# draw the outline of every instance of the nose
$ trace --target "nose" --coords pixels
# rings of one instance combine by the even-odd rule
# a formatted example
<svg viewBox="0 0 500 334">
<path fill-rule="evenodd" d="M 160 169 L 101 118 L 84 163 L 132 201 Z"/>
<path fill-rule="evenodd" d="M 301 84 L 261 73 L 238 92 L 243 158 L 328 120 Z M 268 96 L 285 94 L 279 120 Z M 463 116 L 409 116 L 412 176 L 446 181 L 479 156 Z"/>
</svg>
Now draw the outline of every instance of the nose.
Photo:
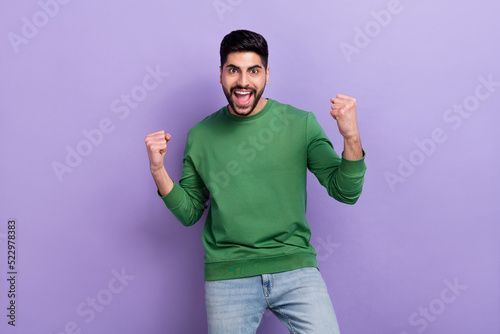
<svg viewBox="0 0 500 334">
<path fill-rule="evenodd" d="M 239 76 L 238 79 L 237 84 L 242 87 L 246 87 L 248 84 L 249 83 L 248 78 L 248 74 L 246 72 L 242 72 Z"/>
</svg>

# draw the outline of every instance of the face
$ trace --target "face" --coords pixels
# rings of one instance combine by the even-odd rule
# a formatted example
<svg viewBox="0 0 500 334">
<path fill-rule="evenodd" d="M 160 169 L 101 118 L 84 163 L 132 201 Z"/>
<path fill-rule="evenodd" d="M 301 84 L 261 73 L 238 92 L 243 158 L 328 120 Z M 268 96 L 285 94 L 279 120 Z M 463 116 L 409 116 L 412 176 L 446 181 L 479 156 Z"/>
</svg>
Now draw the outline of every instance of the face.
<svg viewBox="0 0 500 334">
<path fill-rule="evenodd" d="M 253 52 L 235 52 L 228 54 L 226 62 L 220 69 L 220 83 L 222 84 L 223 90 L 229 104 L 230 113 L 240 116 L 249 116 L 257 113 L 266 105 L 266 100 L 261 98 L 269 78 L 269 67 L 265 68 L 259 55 Z"/>
</svg>

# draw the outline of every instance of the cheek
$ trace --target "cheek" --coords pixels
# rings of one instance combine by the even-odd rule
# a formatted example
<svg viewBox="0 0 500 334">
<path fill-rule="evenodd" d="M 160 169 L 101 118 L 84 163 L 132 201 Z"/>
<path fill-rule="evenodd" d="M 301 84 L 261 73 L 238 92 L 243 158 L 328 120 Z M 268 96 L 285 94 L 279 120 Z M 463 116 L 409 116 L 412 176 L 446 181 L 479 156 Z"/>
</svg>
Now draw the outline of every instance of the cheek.
<svg viewBox="0 0 500 334">
<path fill-rule="evenodd" d="M 259 79 L 255 81 L 256 88 L 257 87 L 260 89 L 264 88 L 267 83 L 266 77 L 257 78 Z"/>
<path fill-rule="evenodd" d="M 220 83 L 221 83 L 224 90 L 228 90 L 230 87 L 230 86 L 227 81 L 224 77 L 222 77 Z"/>
<path fill-rule="evenodd" d="M 234 85 L 234 80 L 231 78 L 226 76 L 222 76 L 221 80 L 221 84 L 228 89 Z"/>
</svg>

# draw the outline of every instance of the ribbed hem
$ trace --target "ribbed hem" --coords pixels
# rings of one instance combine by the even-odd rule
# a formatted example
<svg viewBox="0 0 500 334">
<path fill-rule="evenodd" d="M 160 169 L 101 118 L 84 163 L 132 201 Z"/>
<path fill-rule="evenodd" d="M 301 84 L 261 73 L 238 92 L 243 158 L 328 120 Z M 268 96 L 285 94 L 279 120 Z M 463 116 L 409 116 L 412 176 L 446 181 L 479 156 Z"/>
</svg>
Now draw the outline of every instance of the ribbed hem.
<svg viewBox="0 0 500 334">
<path fill-rule="evenodd" d="M 319 269 L 317 263 L 315 254 L 311 253 L 302 252 L 287 255 L 258 259 L 252 259 L 222 262 L 206 263 L 205 266 L 205 281 L 221 280 L 248 277 L 252 276 L 282 272 L 297 269 L 308 267 L 314 267 Z"/>
</svg>

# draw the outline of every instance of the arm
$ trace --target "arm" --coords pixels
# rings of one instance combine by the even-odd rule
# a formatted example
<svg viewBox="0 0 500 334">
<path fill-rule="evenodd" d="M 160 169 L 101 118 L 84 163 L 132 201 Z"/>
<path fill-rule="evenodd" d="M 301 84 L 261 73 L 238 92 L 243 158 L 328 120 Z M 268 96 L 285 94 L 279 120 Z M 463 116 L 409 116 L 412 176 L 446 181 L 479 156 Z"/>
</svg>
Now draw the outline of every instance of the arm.
<svg viewBox="0 0 500 334">
<path fill-rule="evenodd" d="M 360 160 L 363 156 L 363 152 L 360 139 L 356 116 L 357 110 L 357 104 L 356 99 L 339 93 L 336 98 L 331 99 L 332 104 L 330 113 L 337 123 L 339 131 L 344 138 L 344 149 L 343 156 L 349 160 Z"/>
<path fill-rule="evenodd" d="M 186 226 L 192 225 L 199 220 L 205 209 L 209 194 L 203 182 L 199 176 L 189 156 L 189 145 L 186 145 L 186 150 L 185 154 L 181 180 L 179 185 L 174 183 L 167 173 L 163 163 L 166 152 L 168 142 L 171 138 L 170 134 L 165 134 L 164 131 L 158 131 L 147 136 L 145 141 L 147 146 L 151 172 L 157 186 L 159 194 L 168 208 L 181 223 Z"/>
<path fill-rule="evenodd" d="M 150 165 L 150 170 L 158 189 L 159 194 L 162 196 L 169 194 L 172 189 L 174 184 L 164 167 L 164 158 L 166 154 L 167 146 L 168 141 L 171 139 L 171 135 L 163 131 L 159 131 L 147 135 L 145 139 Z"/>
<path fill-rule="evenodd" d="M 354 204 L 361 194 L 366 166 L 364 162 L 364 152 L 361 146 L 354 110 L 354 115 L 351 113 L 345 114 L 345 110 L 339 110 L 346 107 L 338 100 L 332 99 L 333 104 L 331 113 L 333 118 L 336 119 L 341 133 L 344 137 L 344 152 L 340 158 L 334 150 L 333 146 L 312 113 L 309 116 L 307 127 L 308 149 L 308 169 L 315 174 L 319 181 L 327 190 L 329 195 L 341 202 L 349 204 Z M 355 108 L 355 100 L 353 104 Z"/>
</svg>

